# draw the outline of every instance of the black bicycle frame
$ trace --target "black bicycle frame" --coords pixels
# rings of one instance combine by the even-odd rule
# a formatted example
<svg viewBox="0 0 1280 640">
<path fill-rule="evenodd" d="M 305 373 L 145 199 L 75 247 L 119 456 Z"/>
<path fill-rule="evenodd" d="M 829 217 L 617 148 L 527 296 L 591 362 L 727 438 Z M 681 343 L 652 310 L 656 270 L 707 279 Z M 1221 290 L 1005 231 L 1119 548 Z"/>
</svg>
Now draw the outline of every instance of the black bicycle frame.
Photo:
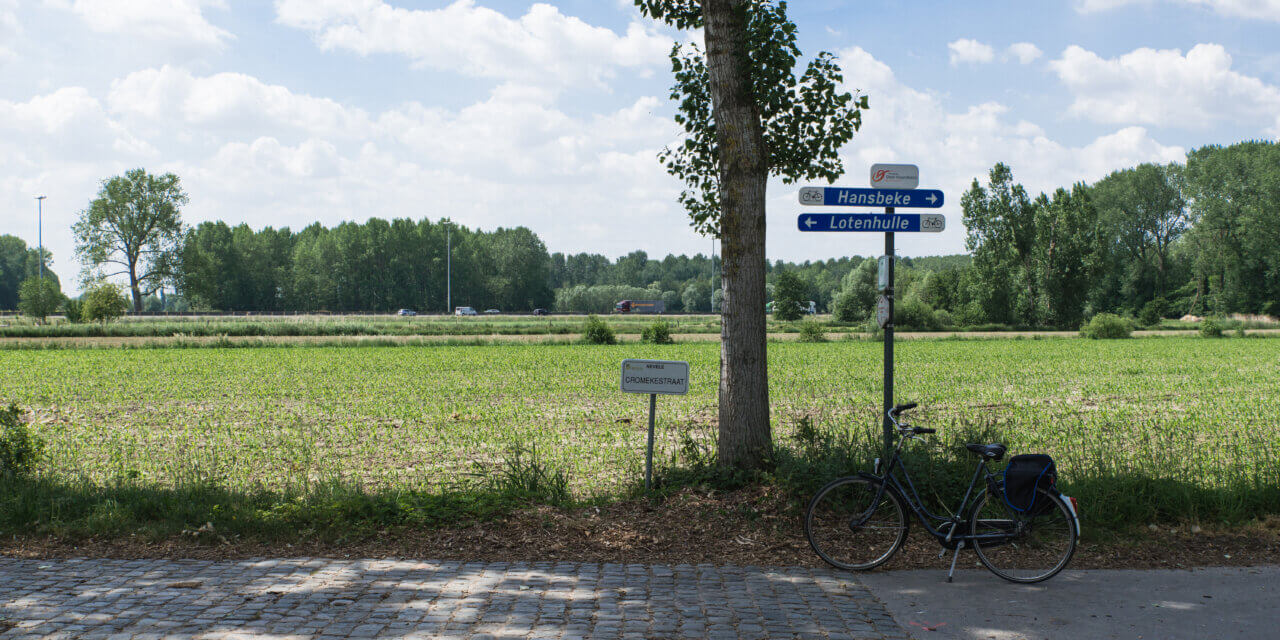
<svg viewBox="0 0 1280 640">
<path fill-rule="evenodd" d="M 892 484 L 897 493 L 906 500 L 908 506 L 928 532 L 933 536 L 945 547 L 951 548 L 957 543 L 962 541 L 968 543 L 977 540 L 997 544 L 1008 540 L 1016 535 L 1016 530 L 1006 534 L 985 534 L 976 536 L 971 534 L 957 534 L 957 528 L 967 521 L 966 515 L 970 506 L 970 498 L 979 478 L 985 476 L 989 483 L 992 476 L 986 473 L 986 460 L 980 460 L 962 501 L 955 515 L 945 517 L 934 514 L 925 506 L 914 486 L 905 463 L 901 459 L 900 454 L 905 438 L 901 438 L 882 477 L 872 474 L 865 474 L 881 481 L 871 508 L 879 504 L 887 485 Z M 930 520 L 951 525 L 945 533 L 932 525 Z M 895 468 L 900 466 L 907 485 L 903 485 L 894 474 Z M 1011 528 L 1017 528 L 1015 522 L 1010 521 Z"/>
</svg>

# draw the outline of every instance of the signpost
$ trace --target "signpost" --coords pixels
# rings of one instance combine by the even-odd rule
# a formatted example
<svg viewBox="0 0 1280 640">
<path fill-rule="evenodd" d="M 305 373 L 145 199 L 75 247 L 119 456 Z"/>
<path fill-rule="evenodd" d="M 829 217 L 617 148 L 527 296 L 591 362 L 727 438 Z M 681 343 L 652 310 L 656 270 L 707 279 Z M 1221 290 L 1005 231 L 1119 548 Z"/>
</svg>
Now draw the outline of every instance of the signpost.
<svg viewBox="0 0 1280 640">
<path fill-rule="evenodd" d="M 938 214 L 896 214 L 896 207 L 925 208 L 940 208 L 945 200 L 941 190 L 919 190 L 919 169 L 916 165 L 874 164 L 871 170 L 870 181 L 872 188 L 804 187 L 799 192 L 800 204 L 810 206 L 884 206 L 884 214 L 842 214 L 806 213 L 798 216 L 798 229 L 803 232 L 883 232 L 885 236 L 885 250 L 879 264 L 878 284 L 882 294 L 877 301 L 876 314 L 877 322 L 884 331 L 884 414 L 882 418 L 886 460 L 893 445 L 892 424 L 887 414 L 894 405 L 894 344 L 893 339 L 895 259 L 895 232 L 942 232 L 945 228 L 945 216 Z"/>
<path fill-rule="evenodd" d="M 883 207 L 938 208 L 944 206 L 944 194 L 941 190 L 921 189 L 895 189 L 823 187 L 803 187 L 799 193 L 800 204 L 811 206 L 860 206 Z"/>
<path fill-rule="evenodd" d="M 938 214 L 834 214 L 816 213 L 814 214 L 801 214 L 798 219 L 798 227 L 800 231 L 809 232 L 942 232 L 945 228 L 945 216 Z"/>
<path fill-rule="evenodd" d="M 649 414 L 645 477 L 645 487 L 648 492 L 652 487 L 652 463 L 655 435 L 656 395 L 684 395 L 688 393 L 689 367 L 688 362 L 627 359 L 622 362 L 620 390 L 626 393 L 649 394 Z"/>
</svg>

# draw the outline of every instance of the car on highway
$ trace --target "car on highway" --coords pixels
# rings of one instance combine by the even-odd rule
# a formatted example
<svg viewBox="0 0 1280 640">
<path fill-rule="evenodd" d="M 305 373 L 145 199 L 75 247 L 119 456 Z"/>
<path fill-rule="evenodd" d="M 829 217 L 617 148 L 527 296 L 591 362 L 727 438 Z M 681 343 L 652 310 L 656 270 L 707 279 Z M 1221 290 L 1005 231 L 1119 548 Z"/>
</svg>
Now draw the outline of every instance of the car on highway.
<svg viewBox="0 0 1280 640">
<path fill-rule="evenodd" d="M 549 315 L 548 310 L 543 308 L 537 308 L 533 310 L 533 316 L 544 316 Z"/>
<path fill-rule="evenodd" d="M 397 311 L 397 316 L 414 316 L 418 315 L 417 312 L 411 309 L 401 309 Z"/>
<path fill-rule="evenodd" d="M 476 316 L 477 313 L 474 308 L 467 306 L 460 306 L 455 308 L 455 316 Z"/>
<path fill-rule="evenodd" d="M 488 309 L 483 312 L 485 314 L 491 315 L 500 314 L 500 310 L 496 309 Z"/>
</svg>

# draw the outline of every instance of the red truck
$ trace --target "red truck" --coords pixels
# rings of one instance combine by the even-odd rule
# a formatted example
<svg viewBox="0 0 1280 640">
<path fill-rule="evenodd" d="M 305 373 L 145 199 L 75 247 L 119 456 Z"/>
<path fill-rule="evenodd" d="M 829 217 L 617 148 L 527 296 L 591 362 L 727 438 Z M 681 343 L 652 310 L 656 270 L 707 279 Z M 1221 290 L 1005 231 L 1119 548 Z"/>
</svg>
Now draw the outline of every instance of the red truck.
<svg viewBox="0 0 1280 640">
<path fill-rule="evenodd" d="M 615 313 L 661 314 L 665 312 L 664 300 L 624 300 L 615 304 Z"/>
</svg>

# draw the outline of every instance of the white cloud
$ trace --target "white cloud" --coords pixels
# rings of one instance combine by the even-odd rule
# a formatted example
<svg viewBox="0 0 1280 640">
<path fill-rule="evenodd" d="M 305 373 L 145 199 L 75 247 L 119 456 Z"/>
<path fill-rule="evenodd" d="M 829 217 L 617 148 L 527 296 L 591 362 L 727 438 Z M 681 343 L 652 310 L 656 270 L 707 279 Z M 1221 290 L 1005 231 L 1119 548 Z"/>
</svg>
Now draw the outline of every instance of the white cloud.
<svg viewBox="0 0 1280 640">
<path fill-rule="evenodd" d="M 203 11 L 205 7 L 226 8 L 225 0 L 45 0 L 45 4 L 74 12 L 95 32 L 115 34 L 176 44 L 220 46 L 233 37 L 230 33 L 213 25 L 205 18 Z"/>
<path fill-rule="evenodd" d="M 624 35 L 565 15 L 552 5 L 537 3 L 516 20 L 490 9 L 476 6 L 474 0 L 460 0 L 436 10 L 412 10 L 392 6 L 380 0 L 276 0 L 277 22 L 310 32 L 323 50 L 345 49 L 362 55 L 393 54 L 406 56 L 422 66 L 477 76 L 529 83 L 600 83 L 618 68 L 650 69 L 663 66 L 673 40 L 633 21 Z"/>
<path fill-rule="evenodd" d="M 300 228 L 317 221 L 329 224 L 370 217 L 450 217 L 473 227 L 529 225 L 555 250 L 626 253 L 664 228 L 662 239 L 675 252 L 703 247 L 674 203 L 678 187 L 656 160 L 657 151 L 678 132 L 663 112 L 665 98 L 642 97 L 616 108 L 579 115 L 557 109 L 548 89 L 516 84 L 502 84 L 479 102 L 455 110 L 409 102 L 371 114 L 349 104 L 296 92 L 243 74 L 222 73 L 204 76 L 168 66 L 132 73 L 114 82 L 104 98 L 76 86 L 20 102 L 0 101 L 0 202 L 25 202 L 30 193 L 47 192 L 46 241 L 58 258 L 63 279 L 73 279 L 71 223 L 95 192 L 99 180 L 140 165 L 153 172 L 175 171 L 192 199 L 183 216 L 190 223 L 216 219 Z M 26 233 L 25 220 L 10 220 L 7 214 L 0 219 L 0 233 Z"/>
<path fill-rule="evenodd" d="M 17 60 L 19 55 L 7 44 L 14 42 L 22 33 L 22 28 L 16 14 L 17 0 L 0 0 L 0 67 Z"/>
<path fill-rule="evenodd" d="M 1280 0 L 1166 0 L 1166 1 L 1205 7 L 1225 16 L 1274 21 L 1280 21 Z M 1080 0 L 1077 5 L 1078 12 L 1086 13 L 1106 11 L 1133 4 L 1151 4 L 1153 0 Z"/>
<path fill-rule="evenodd" d="M 1280 128 L 1280 88 L 1232 70 L 1232 58 L 1221 45 L 1199 43 L 1184 55 L 1178 50 L 1138 49 L 1114 59 L 1105 59 L 1074 44 L 1049 65 L 1075 97 L 1069 112 L 1080 117 L 1104 123 L 1146 124 L 1194 129 L 1206 128 L 1220 121 Z"/>
<path fill-rule="evenodd" d="M 865 112 L 862 130 L 842 155 L 847 173 L 838 184 L 855 186 L 867 184 L 869 167 L 876 162 L 901 162 L 919 164 L 922 188 L 939 188 L 945 192 L 946 205 L 939 211 L 947 216 L 947 229 L 939 234 L 919 234 L 900 241 L 899 248 L 906 256 L 964 252 L 964 233 L 960 198 L 975 177 L 984 182 L 991 167 L 1001 161 L 1012 167 L 1015 178 L 1034 194 L 1104 177 L 1111 171 L 1148 161 L 1169 162 L 1185 158 L 1185 148 L 1158 143 L 1143 127 L 1124 127 L 1079 146 L 1056 141 L 1040 124 L 1015 117 L 1007 105 L 990 101 L 958 108 L 950 107 L 940 95 L 903 84 L 887 65 L 859 47 L 840 52 L 840 60 L 846 72 L 846 89 L 858 88 L 868 93 L 871 108 Z M 846 236 L 862 234 L 806 234 L 801 239 L 793 232 L 797 212 L 795 187 L 784 187 L 771 190 L 770 252 L 785 255 L 873 255 L 882 252 L 883 240 L 877 236 L 827 238 L 814 235 Z"/>
<path fill-rule="evenodd" d="M 369 116 L 360 109 L 346 107 L 332 100 L 295 93 L 283 86 L 266 84 L 253 77 L 237 73 L 220 73 L 199 78 L 187 70 L 167 65 L 161 68 L 138 71 L 112 83 L 108 101 L 113 111 L 133 119 L 142 127 L 166 126 L 183 128 L 196 135 L 280 135 L 286 132 L 347 138 L 368 135 L 371 125 Z"/>
<path fill-rule="evenodd" d="M 973 39 L 960 39 L 947 44 L 950 54 L 950 64 L 954 66 L 963 63 L 988 63 L 994 61 L 994 51 L 991 46 Z"/>
<path fill-rule="evenodd" d="M 1029 64 L 1043 55 L 1043 52 L 1034 44 L 1027 42 L 1020 42 L 1011 45 L 1007 50 L 1007 55 L 1012 58 L 1017 60 L 1020 64 Z"/>
</svg>

